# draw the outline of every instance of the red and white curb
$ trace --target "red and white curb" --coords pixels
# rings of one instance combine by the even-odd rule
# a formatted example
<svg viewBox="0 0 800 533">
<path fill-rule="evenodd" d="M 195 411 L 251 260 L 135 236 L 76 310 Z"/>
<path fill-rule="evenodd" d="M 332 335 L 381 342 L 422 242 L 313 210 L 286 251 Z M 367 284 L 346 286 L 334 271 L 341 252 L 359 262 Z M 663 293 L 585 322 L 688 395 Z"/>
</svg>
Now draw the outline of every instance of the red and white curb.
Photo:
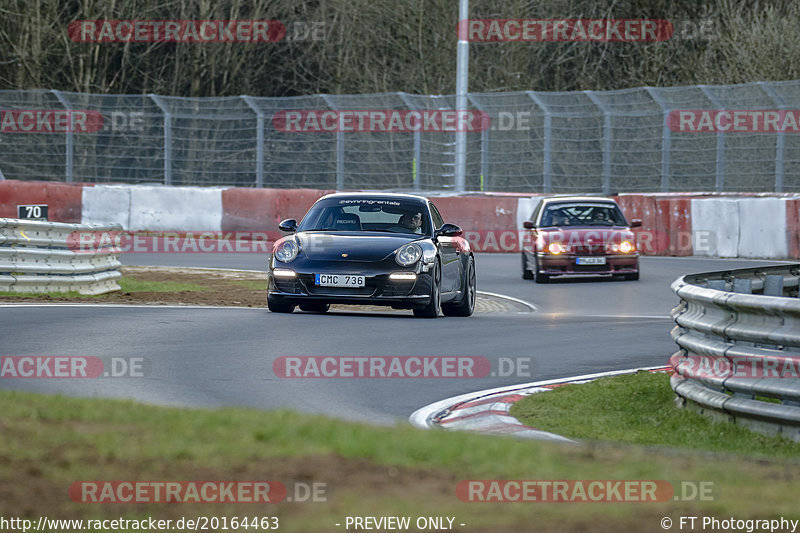
<svg viewBox="0 0 800 533">
<path fill-rule="evenodd" d="M 513 404 L 529 395 L 550 390 L 563 385 L 585 383 L 598 378 L 635 373 L 639 371 L 662 372 L 672 368 L 661 366 L 598 373 L 498 388 L 470 393 L 439 401 L 419 409 L 408 418 L 415 427 L 423 429 L 439 429 L 474 432 L 497 435 L 508 435 L 516 437 L 575 443 L 574 440 L 529 426 L 523 424 L 508 414 Z"/>
</svg>

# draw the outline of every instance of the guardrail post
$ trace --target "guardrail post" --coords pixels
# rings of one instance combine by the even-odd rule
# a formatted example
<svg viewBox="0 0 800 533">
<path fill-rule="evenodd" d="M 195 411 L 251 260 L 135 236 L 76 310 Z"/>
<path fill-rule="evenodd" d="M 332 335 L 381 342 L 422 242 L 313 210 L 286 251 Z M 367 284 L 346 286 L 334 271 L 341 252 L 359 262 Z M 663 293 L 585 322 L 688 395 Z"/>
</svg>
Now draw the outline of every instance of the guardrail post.
<svg viewBox="0 0 800 533">
<path fill-rule="evenodd" d="M 163 124 L 164 140 L 164 185 L 172 185 L 172 172 L 171 168 L 172 158 L 172 151 L 171 114 L 168 107 L 163 102 L 160 96 L 153 94 L 149 94 L 149 96 L 164 114 Z"/>
<path fill-rule="evenodd" d="M 603 138 L 602 187 L 602 193 L 606 195 L 610 194 L 611 162 L 612 130 L 611 118 L 611 113 L 607 106 L 590 90 L 583 91 L 602 112 L 604 117 Z"/>
<path fill-rule="evenodd" d="M 716 179 L 715 188 L 717 192 L 723 192 L 725 183 L 725 133 L 720 130 L 717 134 L 716 165 Z M 718 110 L 724 110 L 725 106 L 721 102 L 710 90 L 707 86 L 703 85 L 698 86 L 703 93 L 712 103 Z"/>
<path fill-rule="evenodd" d="M 73 122 L 71 113 L 68 113 L 69 119 L 69 125 L 65 134 L 65 178 L 66 182 L 73 182 L 74 172 L 74 141 Z M 53 89 L 51 91 L 68 112 L 73 108 L 72 107 L 60 91 Z"/>
<path fill-rule="evenodd" d="M 733 292 L 737 293 L 748 294 L 752 294 L 752 280 L 748 278 L 734 278 L 733 283 Z"/>
<path fill-rule="evenodd" d="M 534 91 L 526 91 L 526 93 L 544 113 L 544 126 L 543 153 L 542 192 L 546 194 L 551 193 L 552 187 L 552 157 L 551 153 L 552 143 L 552 113 L 548 106 L 543 101 Z"/>
<path fill-rule="evenodd" d="M 241 97 L 248 106 L 255 112 L 257 119 L 257 141 L 256 152 L 256 188 L 263 188 L 264 172 L 264 113 L 256 104 L 251 96 L 243 95 Z"/>
<path fill-rule="evenodd" d="M 344 190 L 344 162 L 345 157 L 344 152 L 344 137 L 342 129 L 337 125 L 336 141 L 337 143 L 336 151 L 337 155 L 336 164 L 336 190 Z M 336 107 L 333 103 L 329 95 L 325 94 L 320 94 L 321 97 L 331 109 L 335 111 Z"/>
<path fill-rule="evenodd" d="M 783 296 L 783 283 L 784 279 L 782 275 L 772 274 L 768 274 L 764 280 L 764 284 L 763 295 L 768 296 Z"/>
</svg>

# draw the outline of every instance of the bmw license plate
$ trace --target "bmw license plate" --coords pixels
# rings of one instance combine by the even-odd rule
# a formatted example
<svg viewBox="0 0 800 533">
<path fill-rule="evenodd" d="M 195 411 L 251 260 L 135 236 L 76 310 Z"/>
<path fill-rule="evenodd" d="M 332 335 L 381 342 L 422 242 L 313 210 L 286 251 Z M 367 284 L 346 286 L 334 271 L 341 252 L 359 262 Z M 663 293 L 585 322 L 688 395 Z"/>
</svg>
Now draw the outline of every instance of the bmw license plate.
<svg viewBox="0 0 800 533">
<path fill-rule="evenodd" d="M 349 287 L 356 288 L 365 287 L 365 276 L 359 275 L 329 274 L 315 274 L 315 285 L 319 286 L 334 287 Z"/>
<path fill-rule="evenodd" d="M 576 265 L 606 265 L 606 257 L 602 257 L 576 257 Z"/>
</svg>

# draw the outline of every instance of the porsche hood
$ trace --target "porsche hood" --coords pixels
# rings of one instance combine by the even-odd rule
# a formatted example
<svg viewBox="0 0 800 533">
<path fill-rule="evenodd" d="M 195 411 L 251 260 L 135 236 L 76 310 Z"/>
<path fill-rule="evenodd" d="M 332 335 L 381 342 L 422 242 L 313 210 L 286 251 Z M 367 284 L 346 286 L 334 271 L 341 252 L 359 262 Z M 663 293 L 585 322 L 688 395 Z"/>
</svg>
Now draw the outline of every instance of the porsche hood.
<svg viewBox="0 0 800 533">
<path fill-rule="evenodd" d="M 366 235 L 362 233 L 338 232 L 300 232 L 296 234 L 296 238 L 300 245 L 300 254 L 310 261 L 339 261 L 343 260 L 352 261 L 377 262 L 385 259 L 396 250 L 406 243 L 411 242 L 422 237 L 421 235 L 381 233 Z"/>
</svg>

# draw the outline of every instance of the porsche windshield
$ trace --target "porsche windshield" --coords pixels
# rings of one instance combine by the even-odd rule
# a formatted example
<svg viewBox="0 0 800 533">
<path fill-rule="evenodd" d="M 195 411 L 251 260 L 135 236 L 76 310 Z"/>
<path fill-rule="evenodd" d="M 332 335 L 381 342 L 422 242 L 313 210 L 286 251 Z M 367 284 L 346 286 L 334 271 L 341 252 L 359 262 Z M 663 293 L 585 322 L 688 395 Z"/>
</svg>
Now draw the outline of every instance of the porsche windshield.
<svg viewBox="0 0 800 533">
<path fill-rule="evenodd" d="M 301 222 L 298 231 L 368 231 L 413 234 L 430 234 L 430 222 L 425 204 L 401 199 L 350 199 L 332 198 L 321 201 L 314 205 Z"/>
</svg>

